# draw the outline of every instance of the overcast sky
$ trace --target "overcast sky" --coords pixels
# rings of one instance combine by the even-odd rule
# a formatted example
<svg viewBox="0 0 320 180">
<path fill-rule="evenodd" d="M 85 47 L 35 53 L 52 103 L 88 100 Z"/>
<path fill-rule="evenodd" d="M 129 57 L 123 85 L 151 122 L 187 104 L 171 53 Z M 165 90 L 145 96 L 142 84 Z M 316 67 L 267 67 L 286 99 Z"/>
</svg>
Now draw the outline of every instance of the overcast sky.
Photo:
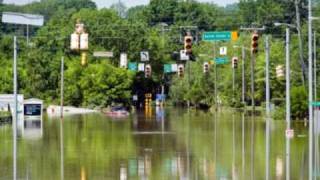
<svg viewBox="0 0 320 180">
<path fill-rule="evenodd" d="M 127 7 L 130 7 L 138 5 L 146 4 L 150 1 L 148 0 L 121 0 Z M 108 7 L 113 4 L 118 2 L 119 0 L 93 0 L 98 6 L 100 8 L 104 7 Z M 197 1 L 204 2 L 213 2 L 219 5 L 226 6 L 224 5 L 229 4 L 239 1 L 237 0 L 199 0 Z M 15 4 L 21 5 L 29 2 L 36 1 L 41 1 L 39 0 L 4 0 L 4 3 Z"/>
<path fill-rule="evenodd" d="M 127 7 L 130 7 L 138 5 L 146 4 L 150 1 L 148 0 L 121 0 Z M 109 7 L 110 5 L 118 2 L 119 0 L 92 0 L 95 1 L 99 8 L 105 7 Z M 219 5 L 226 6 L 224 5 L 230 4 L 236 2 L 238 2 L 238 0 L 199 0 L 197 1 L 204 2 L 213 2 Z"/>
</svg>

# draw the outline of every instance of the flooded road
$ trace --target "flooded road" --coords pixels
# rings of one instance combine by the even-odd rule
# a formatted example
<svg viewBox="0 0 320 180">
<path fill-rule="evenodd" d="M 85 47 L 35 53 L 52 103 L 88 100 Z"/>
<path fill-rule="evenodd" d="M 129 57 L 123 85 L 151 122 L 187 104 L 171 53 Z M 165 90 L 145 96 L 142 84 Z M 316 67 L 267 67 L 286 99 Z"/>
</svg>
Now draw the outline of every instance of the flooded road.
<svg viewBox="0 0 320 180">
<path fill-rule="evenodd" d="M 90 179 L 216 179 L 267 179 L 285 179 L 286 173 L 290 174 L 291 179 L 308 179 L 308 127 L 301 121 L 293 122 L 294 136 L 289 142 L 285 136 L 286 121 L 267 120 L 258 116 L 253 116 L 246 112 L 228 111 L 221 111 L 217 113 L 207 113 L 202 111 L 168 108 L 166 109 L 150 109 L 136 112 L 126 119 L 112 119 L 101 114 L 78 115 L 65 117 L 62 121 L 57 118 L 44 117 L 43 123 L 37 123 L 27 126 L 19 130 L 18 149 L 18 179 L 79 179 L 83 180 Z M 13 166 L 12 159 L 12 130 L 10 125 L 2 125 L 0 129 L 0 179 L 12 179 Z M 316 150 L 315 157 L 315 178 L 319 173 L 319 154 Z M 290 171 L 286 171 L 286 162 L 289 162 Z M 289 144 L 289 150 L 285 144 Z"/>
</svg>

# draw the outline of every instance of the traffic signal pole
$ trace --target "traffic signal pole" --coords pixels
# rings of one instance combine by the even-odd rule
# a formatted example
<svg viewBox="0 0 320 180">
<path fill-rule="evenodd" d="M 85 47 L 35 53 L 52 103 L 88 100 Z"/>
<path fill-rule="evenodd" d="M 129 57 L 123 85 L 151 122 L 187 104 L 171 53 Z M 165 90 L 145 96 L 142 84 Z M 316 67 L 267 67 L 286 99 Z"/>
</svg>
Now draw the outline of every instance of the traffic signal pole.
<svg viewBox="0 0 320 180">
<path fill-rule="evenodd" d="M 245 47 L 242 46 L 242 103 L 245 104 L 245 90 L 246 92 L 245 85 Z"/>
</svg>

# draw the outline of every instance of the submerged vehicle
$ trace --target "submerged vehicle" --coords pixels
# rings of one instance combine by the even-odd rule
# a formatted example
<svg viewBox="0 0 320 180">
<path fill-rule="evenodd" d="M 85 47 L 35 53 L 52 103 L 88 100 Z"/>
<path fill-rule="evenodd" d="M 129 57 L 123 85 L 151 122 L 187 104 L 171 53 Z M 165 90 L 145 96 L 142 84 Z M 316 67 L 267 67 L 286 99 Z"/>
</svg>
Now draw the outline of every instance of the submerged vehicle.
<svg viewBox="0 0 320 180">
<path fill-rule="evenodd" d="M 129 116 L 130 113 L 129 112 L 126 108 L 121 106 L 116 106 L 118 107 L 112 107 L 110 110 L 104 111 L 104 115 L 105 114 L 110 117 L 125 117 Z"/>
</svg>

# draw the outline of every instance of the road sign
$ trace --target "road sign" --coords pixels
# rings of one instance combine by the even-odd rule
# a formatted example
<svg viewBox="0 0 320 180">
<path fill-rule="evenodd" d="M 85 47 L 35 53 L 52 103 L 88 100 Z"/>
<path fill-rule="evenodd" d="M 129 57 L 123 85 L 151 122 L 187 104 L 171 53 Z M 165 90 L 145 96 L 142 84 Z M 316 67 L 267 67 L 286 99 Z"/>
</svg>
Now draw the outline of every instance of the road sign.
<svg viewBox="0 0 320 180">
<path fill-rule="evenodd" d="M 144 51 L 140 52 L 141 61 L 149 61 L 149 52 L 147 51 Z"/>
<path fill-rule="evenodd" d="M 127 62 L 128 64 L 127 58 L 127 54 L 125 53 L 121 53 L 120 56 L 120 68 L 127 68 Z"/>
<path fill-rule="evenodd" d="M 294 130 L 292 129 L 287 129 L 286 132 L 286 138 L 291 139 L 294 137 Z"/>
<path fill-rule="evenodd" d="M 234 31 L 233 32 L 229 31 L 222 31 L 220 32 L 216 31 L 214 32 L 205 32 L 202 37 L 202 40 L 207 41 L 228 41 L 232 40 L 234 41 L 238 39 L 238 32 Z"/>
<path fill-rule="evenodd" d="M 6 23 L 17 24 L 29 25 L 38 26 L 43 26 L 44 22 L 44 18 L 42 15 L 28 14 L 23 13 L 9 12 L 3 12 L 2 15 L 2 22 Z"/>
<path fill-rule="evenodd" d="M 316 107 L 320 107 L 320 102 L 312 102 L 312 106 Z"/>
<path fill-rule="evenodd" d="M 164 64 L 164 73 L 170 73 L 172 72 L 171 68 L 172 70 L 171 65 L 172 64 Z"/>
<path fill-rule="evenodd" d="M 144 71 L 145 67 L 145 64 L 143 63 L 139 63 L 138 66 L 138 71 Z"/>
<path fill-rule="evenodd" d="M 128 65 L 128 69 L 133 71 L 137 71 L 137 69 L 138 67 L 136 62 L 130 62 Z"/>
<path fill-rule="evenodd" d="M 227 57 L 219 57 L 221 58 L 217 58 L 216 57 L 215 62 L 217 65 L 225 64 L 229 63 L 229 61 Z"/>
<path fill-rule="evenodd" d="M 220 47 L 220 55 L 224 56 L 227 55 L 227 47 Z"/>
<path fill-rule="evenodd" d="M 181 50 L 180 53 L 180 60 L 187 61 L 189 60 L 189 56 L 187 54 L 186 50 Z"/>
<path fill-rule="evenodd" d="M 109 51 L 97 51 L 93 53 L 93 56 L 96 57 L 113 57 L 113 52 Z"/>
</svg>

